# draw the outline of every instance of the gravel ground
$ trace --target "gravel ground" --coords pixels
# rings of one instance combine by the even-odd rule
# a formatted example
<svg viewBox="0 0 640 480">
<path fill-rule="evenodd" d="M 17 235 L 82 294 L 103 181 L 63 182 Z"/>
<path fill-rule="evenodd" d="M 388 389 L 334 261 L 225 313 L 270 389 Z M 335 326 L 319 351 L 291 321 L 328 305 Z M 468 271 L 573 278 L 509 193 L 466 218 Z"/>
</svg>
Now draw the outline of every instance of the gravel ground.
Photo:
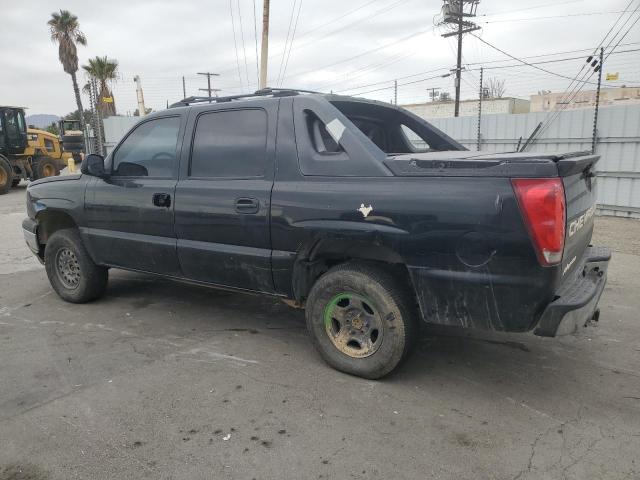
<svg viewBox="0 0 640 480">
<path fill-rule="evenodd" d="M 24 210 L 24 188 L 0 197 L 2 252 L 0 268 L 0 480 L 99 479 L 299 479 L 640 479 L 640 328 L 639 221 L 596 217 L 595 243 L 611 245 L 615 252 L 609 271 L 609 282 L 601 301 L 600 323 L 574 336 L 546 340 L 527 334 L 493 334 L 454 330 L 423 332 L 416 353 L 397 373 L 381 381 L 369 381 L 347 376 L 327 367 L 312 348 L 305 331 L 303 314 L 270 298 L 247 296 L 180 284 L 139 274 L 113 271 L 106 297 L 87 306 L 66 304 L 52 293 L 42 267 L 31 257 L 19 233 Z"/>
</svg>

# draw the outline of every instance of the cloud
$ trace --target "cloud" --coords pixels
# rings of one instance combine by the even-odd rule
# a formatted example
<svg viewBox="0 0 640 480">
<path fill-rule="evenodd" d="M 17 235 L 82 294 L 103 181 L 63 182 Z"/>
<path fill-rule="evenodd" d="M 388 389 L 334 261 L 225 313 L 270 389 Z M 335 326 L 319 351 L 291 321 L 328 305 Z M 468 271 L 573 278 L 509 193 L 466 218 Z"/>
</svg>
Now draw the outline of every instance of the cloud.
<svg viewBox="0 0 640 480">
<path fill-rule="evenodd" d="M 120 114 L 137 108 L 133 76 L 140 75 L 148 105 L 157 109 L 182 97 L 182 79 L 184 75 L 188 95 L 200 93 L 207 81 L 196 72 L 207 71 L 220 73 L 213 85 L 228 94 L 255 89 L 257 82 L 253 1 L 247 0 L 194 0 L 182 2 L 171 0 L 113 0 L 109 2 L 78 0 L 56 1 L 56 7 L 70 10 L 79 17 L 80 24 L 88 39 L 88 46 L 79 48 L 80 64 L 96 54 L 119 60 L 121 78 L 113 88 Z M 384 90 L 369 95 L 387 101 L 393 94 L 393 79 L 438 69 L 445 72 L 455 64 L 455 42 L 440 37 L 440 29 L 397 41 L 431 27 L 441 7 L 441 0 L 359 0 L 355 2 L 332 0 L 304 0 L 283 85 L 314 89 L 341 90 L 379 82 Z M 50 40 L 46 23 L 52 11 L 52 3 L 46 0 L 31 0 L 3 6 L 3 27 L 0 31 L 0 43 L 14 46 L 0 51 L 3 73 L 0 82 L 1 102 L 28 106 L 30 113 L 64 114 L 76 108 L 69 75 L 64 73 L 57 57 L 57 47 Z M 515 55 L 524 56 L 593 47 L 615 20 L 615 15 L 593 16 L 482 24 L 482 37 Z M 540 16 L 623 9 L 627 1 L 607 2 L 606 8 L 596 0 L 551 4 L 542 0 L 533 5 L 526 0 L 483 0 L 478 7 L 479 16 L 477 22 Z M 568 82 L 528 68 L 495 70 L 489 74 L 506 79 L 507 93 L 525 96 L 543 88 L 562 90 Z M 281 67 L 282 55 L 293 2 L 272 2 L 269 77 L 274 85 Z M 427 87 L 437 87 L 453 92 L 453 78 L 439 78 L 409 85 L 402 84 L 422 77 L 417 76 L 399 81 L 400 102 L 427 100 Z M 502 55 L 468 36 L 464 43 L 464 61 L 469 64 L 504 59 Z M 628 81 L 635 75 L 630 57 L 621 55 L 610 61 Z M 464 73 L 463 96 L 474 97 L 477 91 L 478 72 Z M 566 74 L 576 72 L 581 63 L 553 64 L 547 68 Z M 261 29 L 262 1 L 256 1 L 258 37 Z M 625 41 L 639 41 L 637 29 Z M 238 61 L 232 33 L 235 26 Z M 84 83 L 84 73 L 78 72 L 79 82 Z M 234 22 L 231 21 L 230 2 L 234 9 Z"/>
</svg>

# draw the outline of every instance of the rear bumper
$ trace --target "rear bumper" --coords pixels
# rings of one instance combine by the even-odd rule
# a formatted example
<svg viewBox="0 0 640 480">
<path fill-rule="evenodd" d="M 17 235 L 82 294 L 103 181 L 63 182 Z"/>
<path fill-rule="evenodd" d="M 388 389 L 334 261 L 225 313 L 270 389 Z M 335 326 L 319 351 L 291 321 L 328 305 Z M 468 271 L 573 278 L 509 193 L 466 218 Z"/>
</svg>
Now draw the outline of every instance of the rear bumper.
<svg viewBox="0 0 640 480">
<path fill-rule="evenodd" d="M 608 263 L 611 257 L 610 249 L 603 247 L 589 247 L 585 253 L 581 268 L 577 268 L 573 277 L 562 285 L 556 294 L 557 298 L 546 307 L 534 331 L 534 335 L 550 337 L 574 333 L 579 329 L 584 326 L 594 317 L 600 297 L 606 284 Z"/>
</svg>

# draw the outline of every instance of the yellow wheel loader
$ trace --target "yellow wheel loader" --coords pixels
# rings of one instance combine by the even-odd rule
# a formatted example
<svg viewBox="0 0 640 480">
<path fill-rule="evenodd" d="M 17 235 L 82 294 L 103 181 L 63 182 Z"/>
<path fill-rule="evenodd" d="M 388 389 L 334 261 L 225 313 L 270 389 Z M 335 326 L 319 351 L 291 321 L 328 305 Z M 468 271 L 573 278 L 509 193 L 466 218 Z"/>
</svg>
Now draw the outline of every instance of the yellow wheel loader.
<svg viewBox="0 0 640 480">
<path fill-rule="evenodd" d="M 62 150 L 60 141 L 57 136 L 42 130 L 28 129 L 25 122 L 24 109 L 20 107 L 0 106 L 0 194 L 7 193 L 12 186 L 16 186 L 22 179 L 29 180 L 35 180 L 44 177 L 58 175 L 61 169 L 65 167 L 72 154 Z"/>
</svg>

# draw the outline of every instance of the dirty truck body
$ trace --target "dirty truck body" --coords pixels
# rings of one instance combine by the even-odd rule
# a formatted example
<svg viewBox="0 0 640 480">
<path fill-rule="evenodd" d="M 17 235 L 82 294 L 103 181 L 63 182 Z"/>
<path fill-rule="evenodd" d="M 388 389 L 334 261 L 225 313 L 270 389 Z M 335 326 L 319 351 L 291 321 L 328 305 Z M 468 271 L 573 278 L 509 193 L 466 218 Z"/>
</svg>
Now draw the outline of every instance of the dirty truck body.
<svg viewBox="0 0 640 480">
<path fill-rule="evenodd" d="M 414 114 L 387 104 L 338 96 L 285 94 L 180 106 L 148 116 L 131 131 L 104 161 L 94 155 L 83 161 L 83 174 L 42 180 L 29 186 L 27 198 L 28 217 L 23 225 L 28 244 L 41 259 L 57 263 L 47 268 L 53 286 L 66 300 L 85 301 L 96 297 L 104 288 L 80 298 L 66 295 L 58 280 L 60 258 L 47 251 L 57 231 L 74 231 L 94 268 L 113 267 L 147 272 L 209 285 L 277 296 L 306 307 L 307 323 L 316 347 L 330 364 L 343 371 L 375 379 L 389 372 L 405 357 L 416 334 L 418 318 L 428 323 L 509 332 L 532 332 L 544 336 L 571 333 L 598 314 L 597 303 L 605 285 L 609 253 L 606 248 L 591 246 L 596 180 L 592 172 L 599 157 L 589 154 L 473 153 Z"/>
</svg>

